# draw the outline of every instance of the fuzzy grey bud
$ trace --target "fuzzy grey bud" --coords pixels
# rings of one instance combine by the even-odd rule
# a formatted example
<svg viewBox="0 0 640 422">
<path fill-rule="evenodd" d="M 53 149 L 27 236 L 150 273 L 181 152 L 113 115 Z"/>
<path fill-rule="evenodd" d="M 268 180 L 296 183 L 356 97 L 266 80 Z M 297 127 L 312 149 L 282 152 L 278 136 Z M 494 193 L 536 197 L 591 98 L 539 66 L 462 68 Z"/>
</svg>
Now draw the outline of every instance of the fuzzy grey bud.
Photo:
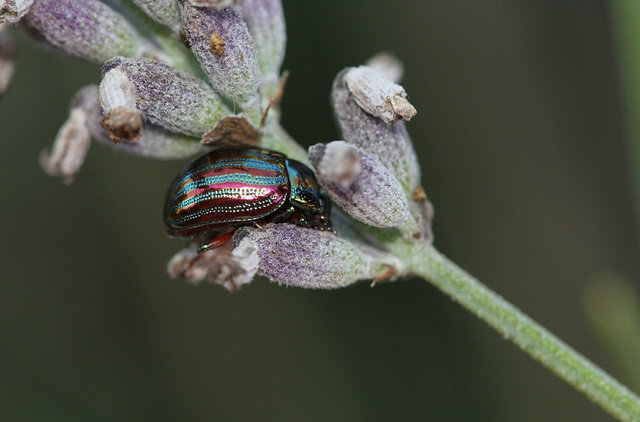
<svg viewBox="0 0 640 422">
<path fill-rule="evenodd" d="M 385 75 L 386 78 L 395 83 L 399 83 L 401 81 L 404 74 L 404 67 L 401 61 L 392 54 L 387 52 L 381 52 L 368 59 L 365 64 L 369 67 Z"/>
<path fill-rule="evenodd" d="M 281 65 L 285 55 L 286 37 L 286 32 L 284 16 L 282 5 L 280 0 L 239 0 L 236 7 L 240 12 L 249 29 L 249 31 L 253 36 L 257 51 L 259 64 L 263 77 L 273 79 L 273 82 L 277 84 Z"/>
<path fill-rule="evenodd" d="M 408 207 L 408 201 L 402 188 L 398 181 L 380 162 L 374 155 L 364 153 L 358 148 L 341 141 L 335 141 L 326 145 L 318 144 L 311 147 L 309 151 L 309 158 L 316 170 L 318 180 L 322 187 L 333 201 L 354 218 L 374 227 L 395 227 L 410 219 Z"/>
<path fill-rule="evenodd" d="M 80 107 L 71 108 L 70 116 L 60 129 L 56 137 L 51 153 L 47 150 L 43 150 L 40 157 L 40 163 L 42 167 L 49 175 L 61 177 L 66 184 L 71 183 L 82 165 L 89 148 L 91 137 L 87 125 L 87 114 L 85 110 Z"/>
<path fill-rule="evenodd" d="M 96 0 L 38 0 L 32 6 L 24 20 L 30 29 L 38 32 L 50 44 L 68 54 L 96 63 L 102 63 L 112 57 L 120 55 L 127 56 L 137 56 L 141 50 L 142 41 L 137 33 L 125 18 L 100 1 Z"/>
<path fill-rule="evenodd" d="M 149 123 L 144 123 L 144 135 L 137 143 L 128 142 L 114 143 L 110 138 L 101 124 L 103 113 L 99 100 L 99 88 L 95 85 L 90 85 L 79 90 L 72 101 L 70 107 L 70 117 L 65 127 L 71 119 L 74 123 L 71 127 L 77 127 L 76 137 L 87 131 L 92 138 L 117 150 L 132 154 L 159 159 L 179 159 L 191 157 L 206 151 L 196 138 L 173 133 Z M 61 135 L 68 131 L 62 128 L 56 140 L 51 155 L 44 151 L 41 157 L 41 163 L 46 172 L 50 174 L 63 177 L 67 182 L 71 180 L 82 164 L 79 146 L 83 145 L 80 137 L 75 140 L 75 144 L 62 141 Z M 75 169 L 70 172 L 68 164 L 63 163 L 73 161 Z M 84 121 L 85 128 L 77 123 Z M 71 147 L 74 151 L 68 151 Z M 71 157 L 76 157 L 72 161 Z M 68 169 L 63 172 L 64 168 Z"/>
<path fill-rule="evenodd" d="M 136 5 L 155 21 L 168 27 L 176 34 L 180 32 L 181 26 L 181 16 L 177 0 L 133 0 Z"/>
<path fill-rule="evenodd" d="M 18 22 L 29 10 L 31 6 L 34 2 L 34 0 L 0 0 L 0 24 L 14 24 Z"/>
<path fill-rule="evenodd" d="M 231 292 L 236 291 L 244 285 L 250 283 L 258 270 L 259 262 L 258 253 L 254 244 L 247 242 L 233 249 L 230 242 L 220 247 L 200 252 L 195 244 L 177 253 L 168 263 L 167 272 L 173 278 L 182 278 L 190 282 L 196 283 L 204 280 L 210 282 L 221 285 Z"/>
<path fill-rule="evenodd" d="M 395 273 L 402 272 L 402 263 L 394 257 L 362 244 L 357 244 L 330 232 L 307 229 L 290 224 L 271 224 L 259 229 L 245 227 L 238 230 L 234 236 L 234 242 L 238 248 L 247 248 L 254 247 L 259 257 L 259 265 L 258 274 L 263 275 L 281 284 L 306 288 L 329 289 L 344 287 L 360 280 L 375 279 L 390 273 L 389 269 L 393 268 Z"/>
<path fill-rule="evenodd" d="M 309 148 L 309 159 L 316 169 L 317 175 L 329 184 L 334 184 L 343 189 L 350 189 L 359 177 L 362 171 L 362 157 L 363 153 L 358 148 L 343 141 L 335 141 L 328 144 L 317 144 Z"/>
<path fill-rule="evenodd" d="M 120 108 L 141 112 L 145 119 L 168 130 L 194 136 L 200 136 L 214 127 L 218 121 L 229 113 L 221 100 L 205 82 L 190 74 L 162 63 L 147 59 L 128 59 L 117 57 L 105 63 L 103 80 L 100 86 L 100 98 L 106 117 Z"/>
<path fill-rule="evenodd" d="M 353 97 L 356 102 L 363 110 L 372 115 L 381 119 L 388 124 L 391 125 L 400 120 L 409 120 L 416 114 L 416 110 L 406 99 L 406 93 L 402 87 L 394 83 L 383 74 L 367 66 L 359 66 L 361 67 L 349 69 L 344 75 L 344 80 Z"/>
<path fill-rule="evenodd" d="M 17 48 L 17 39 L 7 25 L 0 24 L 0 98 L 8 89 L 10 85 L 15 68 L 15 59 Z"/>
<path fill-rule="evenodd" d="M 429 203 L 426 197 L 422 200 L 420 195 L 416 195 L 417 190 L 424 192 L 420 186 L 420 170 L 415 152 L 404 122 L 399 121 L 392 125 L 388 125 L 381 119 L 364 110 L 358 103 L 346 80 L 345 76 L 352 70 L 348 68 L 339 73 L 334 81 L 331 98 L 336 119 L 344 140 L 358 147 L 365 153 L 375 156 L 385 168 L 393 174 L 402 187 L 408 201 L 411 218 L 405 221 L 399 228 L 406 237 L 427 240 L 431 238 Z M 380 88 L 382 92 L 387 92 L 384 86 Z M 362 89 L 357 88 L 356 92 L 362 93 Z M 359 76 L 357 71 L 351 78 Z"/>
<path fill-rule="evenodd" d="M 209 8 L 198 8 L 185 1 L 181 0 L 181 8 L 183 19 L 183 24 L 191 49 L 209 78 L 215 90 L 236 103 L 246 110 L 259 108 L 259 97 L 258 90 L 260 82 L 260 75 L 255 48 L 250 34 L 245 23 L 237 10 L 231 7 L 220 10 Z"/>
<path fill-rule="evenodd" d="M 161 159 L 179 159 L 191 157 L 204 152 L 205 148 L 199 143 L 197 138 L 190 137 L 186 135 L 173 133 L 150 123 L 144 123 L 143 136 L 139 141 L 114 143 L 110 138 L 101 123 L 103 116 L 103 111 L 99 99 L 99 86 L 91 85 L 81 89 L 78 93 L 72 107 L 82 107 L 88 114 L 87 125 L 92 137 L 101 143 L 109 146 L 116 150 L 140 156 Z"/>
<path fill-rule="evenodd" d="M 376 156 L 388 170 L 394 174 L 403 187 L 408 197 L 413 194 L 414 189 L 420 184 L 420 173 L 416 155 L 410 138 L 402 121 L 390 126 L 380 119 L 371 115 L 359 106 L 347 85 L 344 77 L 350 69 L 345 69 L 337 75 L 333 85 L 331 98 L 336 119 L 344 140 L 357 146 L 365 152 Z"/>
</svg>

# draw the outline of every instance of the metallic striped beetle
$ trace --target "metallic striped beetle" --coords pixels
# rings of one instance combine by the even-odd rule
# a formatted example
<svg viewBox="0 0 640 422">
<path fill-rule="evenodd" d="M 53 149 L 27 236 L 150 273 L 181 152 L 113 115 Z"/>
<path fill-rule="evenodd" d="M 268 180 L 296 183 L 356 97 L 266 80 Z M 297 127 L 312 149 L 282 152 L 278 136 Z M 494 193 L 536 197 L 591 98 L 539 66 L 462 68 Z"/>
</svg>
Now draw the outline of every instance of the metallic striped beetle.
<svg viewBox="0 0 640 422">
<path fill-rule="evenodd" d="M 197 238 L 203 242 L 200 251 L 220 246 L 230 239 L 237 227 L 251 225 L 260 226 L 270 222 L 279 223 L 291 222 L 303 226 L 324 230 L 332 229 L 329 217 L 331 204 L 317 182 L 313 171 L 303 164 L 275 151 L 252 147 L 220 147 L 197 159 L 184 168 L 176 177 L 168 190 L 164 210 L 164 220 L 169 234 L 173 236 Z"/>
</svg>

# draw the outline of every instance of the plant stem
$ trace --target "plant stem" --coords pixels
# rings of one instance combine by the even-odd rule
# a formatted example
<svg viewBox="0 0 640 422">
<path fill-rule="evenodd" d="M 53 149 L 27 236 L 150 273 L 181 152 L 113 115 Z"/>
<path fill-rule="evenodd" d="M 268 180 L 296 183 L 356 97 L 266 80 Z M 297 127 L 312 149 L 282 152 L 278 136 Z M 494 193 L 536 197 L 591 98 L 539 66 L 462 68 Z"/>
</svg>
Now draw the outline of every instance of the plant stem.
<svg viewBox="0 0 640 422">
<path fill-rule="evenodd" d="M 622 421 L 640 421 L 640 398 L 551 333 L 456 265 L 430 245 L 398 241 L 391 247 L 398 256 L 409 257 L 411 269 L 413 273 L 426 279 L 463 306 L 472 312 L 549 369 L 610 413 Z"/>
</svg>

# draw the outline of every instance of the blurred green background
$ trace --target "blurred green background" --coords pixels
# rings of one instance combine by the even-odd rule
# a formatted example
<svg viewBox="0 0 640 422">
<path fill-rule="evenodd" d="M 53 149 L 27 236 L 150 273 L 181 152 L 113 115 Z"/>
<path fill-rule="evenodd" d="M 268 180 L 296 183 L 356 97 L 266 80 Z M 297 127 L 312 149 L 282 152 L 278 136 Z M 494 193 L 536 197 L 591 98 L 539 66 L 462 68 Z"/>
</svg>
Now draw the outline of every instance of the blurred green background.
<svg viewBox="0 0 640 422">
<path fill-rule="evenodd" d="M 336 291 L 314 291 L 280 287 L 262 278 L 233 296 L 212 285 L 194 286 L 166 277 L 165 263 L 183 244 L 166 237 L 160 215 L 166 187 L 184 162 L 160 162 L 124 155 L 94 143 L 83 169 L 71 187 L 45 175 L 37 164 L 40 150 L 50 146 L 76 89 L 99 80 L 100 68 L 44 53 L 22 42 L 13 89 L 0 102 L 1 243 L 0 247 L 0 421 L 329 421 L 611 421 L 608 415 L 424 281 L 414 279 L 370 288 L 367 283 Z M 623 380 L 630 376 L 608 355 L 587 321 L 581 304 L 586 284 L 597 273 L 610 269 L 633 279 L 637 288 L 640 277 L 637 225 L 620 79 L 616 59 L 609 3 L 600 1 L 342 1 L 307 2 L 284 0 L 289 39 L 285 67 L 290 75 L 283 103 L 283 125 L 304 145 L 338 139 L 328 99 L 333 76 L 345 66 L 358 65 L 380 50 L 393 51 L 405 64 L 404 86 L 419 113 L 408 125 L 421 159 L 424 186 L 435 207 L 435 245 L 449 257 L 605 369 Z"/>
</svg>

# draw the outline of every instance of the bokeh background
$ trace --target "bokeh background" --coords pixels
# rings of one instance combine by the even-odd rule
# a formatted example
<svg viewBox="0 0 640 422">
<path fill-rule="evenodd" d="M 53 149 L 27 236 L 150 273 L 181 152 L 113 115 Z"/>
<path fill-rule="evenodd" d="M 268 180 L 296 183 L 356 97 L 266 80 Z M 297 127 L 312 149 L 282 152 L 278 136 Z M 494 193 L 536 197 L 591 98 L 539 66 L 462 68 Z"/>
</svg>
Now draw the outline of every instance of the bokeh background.
<svg viewBox="0 0 640 422">
<path fill-rule="evenodd" d="M 40 150 L 50 146 L 77 88 L 99 81 L 100 67 L 47 54 L 22 42 L 13 88 L 0 102 L 0 416 L 2 421 L 338 421 L 612 421 L 611 417 L 427 283 L 416 278 L 370 288 L 367 283 L 332 292 L 280 287 L 261 278 L 235 295 L 213 285 L 194 286 L 166 277 L 166 262 L 183 243 L 165 236 L 160 214 L 166 187 L 185 162 L 159 162 L 125 155 L 94 143 L 77 181 L 69 187 L 43 173 L 37 163 Z M 589 281 L 603 271 L 615 271 L 640 286 L 638 235 L 623 99 L 609 5 L 604 1 L 374 1 L 368 0 L 307 2 L 284 0 L 289 39 L 285 67 L 291 72 L 283 103 L 283 125 L 304 145 L 338 139 L 328 100 L 333 76 L 345 66 L 358 65 L 380 50 L 393 51 L 405 64 L 404 86 L 419 113 L 408 126 L 420 156 L 425 188 L 435 207 L 435 244 L 446 255 L 615 376 L 626 380 L 630 376 L 607 352 L 586 318 L 582 301 Z"/>
</svg>

